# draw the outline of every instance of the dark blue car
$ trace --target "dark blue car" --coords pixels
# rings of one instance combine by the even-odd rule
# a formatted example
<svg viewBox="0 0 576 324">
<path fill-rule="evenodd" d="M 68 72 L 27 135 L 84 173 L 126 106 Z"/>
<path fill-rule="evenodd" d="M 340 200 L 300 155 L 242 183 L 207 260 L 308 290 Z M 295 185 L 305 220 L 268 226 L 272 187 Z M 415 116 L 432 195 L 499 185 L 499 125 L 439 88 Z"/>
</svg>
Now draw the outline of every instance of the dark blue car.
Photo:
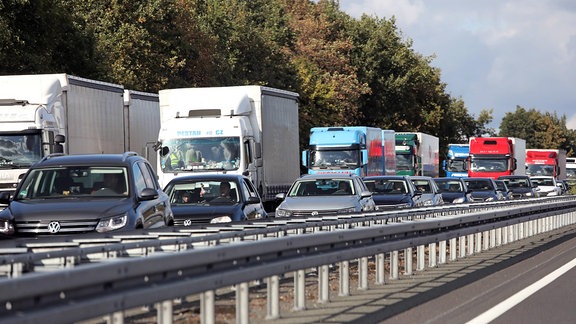
<svg viewBox="0 0 576 324">
<path fill-rule="evenodd" d="M 235 174 L 195 174 L 172 179 L 166 186 L 164 190 L 169 195 L 176 226 L 190 226 L 196 224 L 223 223 L 267 218 L 260 196 L 249 178 Z"/>
<path fill-rule="evenodd" d="M 370 176 L 363 179 L 367 187 L 372 193 L 372 198 L 379 209 L 392 208 L 392 207 L 401 208 L 420 206 L 422 203 L 420 197 L 423 194 L 417 191 L 412 181 L 406 176 Z"/>
<path fill-rule="evenodd" d="M 440 178 L 435 178 L 433 179 L 437 185 L 440 193 L 442 194 L 442 198 L 445 203 L 457 204 L 458 203 L 468 203 L 472 201 L 471 194 L 462 178 L 454 177 L 442 177 Z"/>
</svg>

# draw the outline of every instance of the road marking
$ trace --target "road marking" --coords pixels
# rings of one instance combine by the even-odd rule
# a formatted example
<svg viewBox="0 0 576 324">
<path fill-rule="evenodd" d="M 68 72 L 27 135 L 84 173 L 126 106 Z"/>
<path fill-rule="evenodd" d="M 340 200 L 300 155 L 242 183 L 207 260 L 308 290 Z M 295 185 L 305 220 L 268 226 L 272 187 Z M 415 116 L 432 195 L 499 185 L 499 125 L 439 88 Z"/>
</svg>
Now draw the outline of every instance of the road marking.
<svg viewBox="0 0 576 324">
<path fill-rule="evenodd" d="M 539 290 L 552 282 L 556 279 L 576 266 L 576 258 L 538 281 L 515 294 L 502 302 L 471 320 L 466 323 L 469 324 L 474 324 L 487 323 L 495 319 Z"/>
</svg>

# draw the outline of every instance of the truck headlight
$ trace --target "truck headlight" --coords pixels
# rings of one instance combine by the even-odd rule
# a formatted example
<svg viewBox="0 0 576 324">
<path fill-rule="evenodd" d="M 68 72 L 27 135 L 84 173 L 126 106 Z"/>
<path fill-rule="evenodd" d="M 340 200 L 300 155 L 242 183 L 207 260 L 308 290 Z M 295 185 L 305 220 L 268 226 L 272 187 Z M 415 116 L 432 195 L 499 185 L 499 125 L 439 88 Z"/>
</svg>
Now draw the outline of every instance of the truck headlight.
<svg viewBox="0 0 576 324">
<path fill-rule="evenodd" d="M 276 209 L 275 216 L 278 217 L 288 217 L 292 216 L 292 212 L 288 210 L 282 209 Z"/>
<path fill-rule="evenodd" d="M 122 214 L 124 215 L 115 216 L 107 218 L 101 219 L 97 225 L 96 227 L 96 231 L 101 233 L 110 231 L 122 228 L 123 227 L 127 224 L 127 220 L 128 218 L 127 214 Z"/>
</svg>

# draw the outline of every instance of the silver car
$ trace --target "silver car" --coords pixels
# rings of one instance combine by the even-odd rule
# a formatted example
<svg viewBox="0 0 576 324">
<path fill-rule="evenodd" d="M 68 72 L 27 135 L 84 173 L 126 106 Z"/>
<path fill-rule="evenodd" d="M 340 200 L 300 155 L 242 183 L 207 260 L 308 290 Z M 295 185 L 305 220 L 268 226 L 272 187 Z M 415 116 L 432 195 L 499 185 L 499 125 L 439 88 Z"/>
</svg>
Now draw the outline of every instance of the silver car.
<svg viewBox="0 0 576 324">
<path fill-rule="evenodd" d="M 280 193 L 275 197 L 282 201 L 275 211 L 275 217 L 296 217 L 319 216 L 329 216 L 365 212 L 373 211 L 377 209 L 372 198 L 372 194 L 358 175 L 352 174 L 322 174 L 320 175 L 305 175 L 297 179 L 292 185 L 287 193 Z"/>
<path fill-rule="evenodd" d="M 420 198 L 420 205 L 425 206 L 436 206 L 444 204 L 444 202 L 441 194 L 436 183 L 434 181 L 432 177 L 426 176 L 409 176 L 410 179 L 416 188 L 417 192 L 421 193 Z"/>
</svg>

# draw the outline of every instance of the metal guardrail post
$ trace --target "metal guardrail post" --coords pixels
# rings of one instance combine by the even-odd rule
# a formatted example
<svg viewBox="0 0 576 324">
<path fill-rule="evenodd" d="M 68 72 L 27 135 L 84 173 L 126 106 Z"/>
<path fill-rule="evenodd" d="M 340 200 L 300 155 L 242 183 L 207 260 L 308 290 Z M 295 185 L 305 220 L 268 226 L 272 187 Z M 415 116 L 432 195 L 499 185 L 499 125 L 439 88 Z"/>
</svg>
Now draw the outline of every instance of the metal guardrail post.
<svg viewBox="0 0 576 324">
<path fill-rule="evenodd" d="M 467 255 L 473 255 L 474 253 L 474 249 L 475 243 L 474 234 L 469 234 L 467 237 L 468 244 L 467 245 Z"/>
<path fill-rule="evenodd" d="M 249 287 L 247 282 L 244 282 L 236 285 L 236 323 L 245 324 L 249 324 Z"/>
<path fill-rule="evenodd" d="M 449 260 L 452 261 L 458 260 L 457 259 L 457 238 L 451 238 L 449 241 L 449 255 L 450 253 Z"/>
<path fill-rule="evenodd" d="M 305 281 L 305 270 L 297 270 L 294 274 L 294 311 L 301 311 L 307 309 L 305 304 L 306 300 Z"/>
<path fill-rule="evenodd" d="M 407 247 L 409 248 L 404 249 L 404 259 L 405 269 L 404 274 L 407 275 L 412 275 L 413 271 L 413 251 L 412 247 Z M 395 260 L 396 266 L 395 277 L 393 277 L 391 272 L 391 279 L 397 279 L 398 277 L 398 257 L 396 253 L 396 262 Z"/>
<path fill-rule="evenodd" d="M 124 312 L 120 311 L 122 312 L 116 312 L 105 317 L 104 319 L 107 324 L 123 324 L 124 322 Z"/>
<path fill-rule="evenodd" d="M 482 251 L 482 233 L 476 233 L 475 236 L 475 248 L 474 252 L 477 253 L 483 252 Z"/>
<path fill-rule="evenodd" d="M 167 300 L 155 304 L 155 305 L 157 312 L 157 324 L 172 324 L 173 322 L 173 304 L 172 300 Z"/>
<path fill-rule="evenodd" d="M 348 296 L 350 295 L 349 276 L 349 261 L 345 260 L 347 261 L 342 261 L 338 263 L 339 269 L 339 296 Z"/>
<path fill-rule="evenodd" d="M 438 259 L 439 264 L 442 264 L 446 263 L 447 259 L 446 260 L 447 252 L 447 244 L 446 240 L 444 240 L 439 242 L 439 261 Z"/>
<path fill-rule="evenodd" d="M 368 258 L 366 257 L 361 257 L 358 261 L 358 289 L 363 290 L 367 290 L 368 288 Z"/>
<path fill-rule="evenodd" d="M 327 303 L 330 301 L 329 296 L 329 266 L 327 265 L 323 265 L 318 267 L 318 302 L 321 303 Z"/>
<path fill-rule="evenodd" d="M 466 236 L 463 235 L 458 238 L 459 244 L 459 257 L 462 258 L 466 257 Z"/>
<path fill-rule="evenodd" d="M 385 253 L 378 253 L 375 257 L 375 266 L 376 264 L 375 273 L 376 277 L 375 282 L 378 285 L 384 285 L 385 283 Z"/>
<path fill-rule="evenodd" d="M 274 275 L 266 279 L 267 285 L 267 312 L 266 319 L 271 320 L 280 318 L 279 293 L 280 280 L 278 275 Z"/>
<path fill-rule="evenodd" d="M 430 243 L 428 248 L 429 252 L 428 263 L 430 268 L 438 266 L 437 265 L 437 259 L 436 248 L 437 244 L 434 242 L 432 243 Z"/>
<path fill-rule="evenodd" d="M 424 245 L 421 245 L 417 246 L 417 252 L 416 250 L 417 256 L 417 260 L 416 269 L 417 271 L 421 271 L 425 269 L 425 247 Z"/>
<path fill-rule="evenodd" d="M 200 312 L 201 324 L 215 324 L 215 292 L 211 289 L 200 294 Z"/>
</svg>

